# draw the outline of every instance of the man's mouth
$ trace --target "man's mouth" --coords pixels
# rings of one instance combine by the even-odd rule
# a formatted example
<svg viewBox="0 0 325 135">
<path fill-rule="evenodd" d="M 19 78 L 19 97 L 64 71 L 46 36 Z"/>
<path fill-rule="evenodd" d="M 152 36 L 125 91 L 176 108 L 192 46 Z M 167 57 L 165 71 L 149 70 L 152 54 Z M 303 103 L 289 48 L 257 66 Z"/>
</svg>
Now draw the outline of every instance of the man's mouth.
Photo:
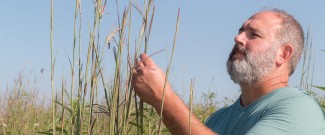
<svg viewBox="0 0 325 135">
<path fill-rule="evenodd" d="M 241 51 L 237 49 L 238 50 L 235 50 L 232 56 L 232 60 L 235 60 L 240 59 L 240 60 L 244 58 L 246 55 L 247 54 L 243 51 Z"/>
</svg>

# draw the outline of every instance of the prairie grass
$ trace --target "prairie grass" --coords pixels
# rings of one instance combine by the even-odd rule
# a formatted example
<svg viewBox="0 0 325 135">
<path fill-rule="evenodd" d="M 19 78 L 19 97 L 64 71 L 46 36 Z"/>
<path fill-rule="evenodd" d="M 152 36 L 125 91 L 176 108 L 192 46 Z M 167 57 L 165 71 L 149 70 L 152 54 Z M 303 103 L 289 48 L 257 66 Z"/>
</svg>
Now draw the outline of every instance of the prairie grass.
<svg viewBox="0 0 325 135">
<path fill-rule="evenodd" d="M 141 7 L 135 0 L 126 5 L 123 11 L 116 10 L 118 26 L 113 28 L 103 39 L 101 26 L 107 1 L 97 0 L 94 1 L 94 22 L 88 26 L 89 32 L 89 40 L 87 46 L 87 52 L 83 55 L 81 51 L 82 46 L 81 37 L 83 24 L 81 6 L 82 4 L 80 0 L 76 0 L 75 7 L 72 52 L 72 58 L 68 57 L 70 64 L 69 66 L 70 70 L 68 77 L 62 76 L 61 82 L 54 82 L 54 77 L 59 78 L 58 76 L 54 76 L 56 56 L 53 49 L 55 37 L 53 34 L 55 24 L 53 24 L 54 16 L 53 0 L 51 0 L 50 11 L 50 25 L 51 79 L 51 102 L 47 97 L 39 97 L 37 79 L 30 80 L 21 73 L 15 80 L 13 86 L 7 88 L 6 94 L 0 97 L 0 103 L 3 107 L 0 110 L 0 134 L 57 134 L 61 135 L 70 134 L 74 134 L 78 135 L 83 134 L 101 134 L 120 135 L 135 134 L 139 135 L 146 134 L 150 135 L 163 134 L 170 134 L 163 124 L 160 117 L 162 112 L 158 112 L 151 106 L 145 103 L 138 98 L 133 91 L 131 83 L 132 75 L 132 68 L 138 59 L 140 53 L 148 53 L 149 41 L 155 15 L 155 6 L 153 0 L 144 0 Z M 190 94 L 189 105 L 190 111 L 194 114 L 203 122 L 207 119 L 210 114 L 217 110 L 216 93 L 203 93 L 203 102 L 193 103 L 193 95 L 195 79 L 192 79 L 190 83 Z M 311 77 L 307 72 L 305 66 L 312 70 L 310 60 L 311 54 L 307 55 L 311 51 L 306 50 L 304 58 L 304 67 L 302 72 L 301 87 L 308 87 L 305 82 L 312 83 Z M 180 16 L 180 9 L 177 15 L 173 42 L 170 59 L 166 71 L 166 81 L 167 81 L 173 59 L 177 38 Z M 107 59 L 105 53 L 112 53 L 114 57 L 108 61 L 115 71 L 113 75 L 108 74 L 108 68 L 103 64 Z M 137 19 L 142 21 L 139 27 L 134 25 L 133 21 Z M 134 44 L 130 34 L 137 34 Z M 131 27 L 138 27 L 140 31 L 132 31 Z M 134 18 L 134 14 L 140 14 L 140 18 Z M 116 7 L 120 6 L 118 0 L 116 0 Z M 56 87 L 55 83 L 60 84 L 60 87 Z M 98 93 L 104 93 L 100 96 Z"/>
<path fill-rule="evenodd" d="M 324 111 L 325 109 L 325 96 L 321 96 L 317 94 L 316 93 L 317 90 L 325 90 L 325 87 L 323 86 L 314 85 L 313 82 L 313 78 L 315 66 L 315 50 L 313 50 L 312 33 L 310 27 L 307 32 L 304 50 L 302 57 L 302 67 L 300 83 L 300 88 L 306 90 L 306 92 L 314 97 L 319 103 L 323 108 Z M 323 51 L 324 53 L 324 50 L 320 50 Z"/>
<path fill-rule="evenodd" d="M 24 77 L 24 73 L 20 73 L 18 77 L 14 81 L 14 85 L 11 87 L 7 87 L 5 95 L 1 97 L 1 113 L 0 117 L 1 127 L 1 134 L 30 134 L 40 129 L 44 129 L 48 128 L 52 121 L 50 120 L 52 112 L 51 109 L 51 102 L 45 98 L 39 97 L 38 90 L 38 81 L 37 77 L 32 78 L 28 78 Z"/>
</svg>

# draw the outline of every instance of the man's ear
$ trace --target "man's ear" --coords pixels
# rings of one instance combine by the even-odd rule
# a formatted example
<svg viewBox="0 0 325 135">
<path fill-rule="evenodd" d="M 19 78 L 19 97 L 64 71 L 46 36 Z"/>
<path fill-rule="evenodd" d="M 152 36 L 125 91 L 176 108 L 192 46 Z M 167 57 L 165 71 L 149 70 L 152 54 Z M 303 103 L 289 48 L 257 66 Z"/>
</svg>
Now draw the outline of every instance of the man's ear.
<svg viewBox="0 0 325 135">
<path fill-rule="evenodd" d="M 278 49 L 276 55 L 276 65 L 279 66 L 283 65 L 284 63 L 288 62 L 292 55 L 294 50 L 293 51 L 293 46 L 290 44 L 286 44 L 284 45 L 279 48 Z"/>
</svg>

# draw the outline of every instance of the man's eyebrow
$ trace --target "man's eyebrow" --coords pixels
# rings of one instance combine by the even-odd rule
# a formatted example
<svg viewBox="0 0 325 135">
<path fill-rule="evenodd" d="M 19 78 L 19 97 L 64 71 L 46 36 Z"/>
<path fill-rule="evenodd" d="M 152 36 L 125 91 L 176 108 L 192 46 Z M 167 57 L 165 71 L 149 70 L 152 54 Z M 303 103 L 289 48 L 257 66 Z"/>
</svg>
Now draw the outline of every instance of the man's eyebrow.
<svg viewBox="0 0 325 135">
<path fill-rule="evenodd" d="M 242 26 L 241 29 L 240 27 L 238 31 L 241 32 L 246 30 L 258 32 L 261 31 L 253 27 L 249 26 L 244 26 L 246 27 Z"/>
<path fill-rule="evenodd" d="M 251 26 L 248 26 L 248 29 L 252 31 L 260 31 L 258 29 Z"/>
<path fill-rule="evenodd" d="M 242 32 L 244 29 L 243 25 L 242 27 L 239 28 L 238 32 Z"/>
</svg>

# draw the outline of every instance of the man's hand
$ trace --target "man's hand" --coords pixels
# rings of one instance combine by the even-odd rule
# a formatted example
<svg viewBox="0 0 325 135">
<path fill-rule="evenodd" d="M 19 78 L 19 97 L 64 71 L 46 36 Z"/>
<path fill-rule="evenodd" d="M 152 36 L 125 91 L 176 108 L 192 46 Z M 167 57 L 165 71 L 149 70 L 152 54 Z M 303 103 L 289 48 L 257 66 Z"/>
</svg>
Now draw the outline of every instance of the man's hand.
<svg viewBox="0 0 325 135">
<path fill-rule="evenodd" d="M 149 104 L 153 105 L 158 113 L 163 109 L 162 114 L 163 121 L 166 126 L 172 134 L 179 135 L 186 135 L 190 134 L 197 135 L 201 134 L 204 135 L 215 135 L 215 133 L 208 128 L 203 124 L 192 114 L 184 103 L 173 91 L 170 85 L 165 76 L 165 74 L 159 67 L 155 65 L 154 61 L 146 54 L 141 54 L 139 58 L 142 60 L 137 63 L 133 72 L 133 77 L 132 84 L 136 93 L 141 99 Z M 164 108 L 161 108 L 162 101 L 162 97 L 165 83 L 166 83 L 165 90 L 164 104 Z M 191 122 L 189 121 L 191 117 Z"/>
<path fill-rule="evenodd" d="M 166 84 L 165 89 L 167 95 L 171 93 L 173 94 L 172 90 L 171 92 L 171 87 L 169 83 L 166 79 L 165 77 L 165 73 L 159 68 L 149 56 L 145 54 L 141 54 L 140 57 L 141 60 L 137 63 L 136 64 L 135 68 L 133 71 L 133 78 L 132 83 L 135 91 L 138 96 L 144 101 L 152 105 L 157 109 L 160 110 L 160 107 L 162 102 L 162 98 L 165 82 Z"/>
</svg>

